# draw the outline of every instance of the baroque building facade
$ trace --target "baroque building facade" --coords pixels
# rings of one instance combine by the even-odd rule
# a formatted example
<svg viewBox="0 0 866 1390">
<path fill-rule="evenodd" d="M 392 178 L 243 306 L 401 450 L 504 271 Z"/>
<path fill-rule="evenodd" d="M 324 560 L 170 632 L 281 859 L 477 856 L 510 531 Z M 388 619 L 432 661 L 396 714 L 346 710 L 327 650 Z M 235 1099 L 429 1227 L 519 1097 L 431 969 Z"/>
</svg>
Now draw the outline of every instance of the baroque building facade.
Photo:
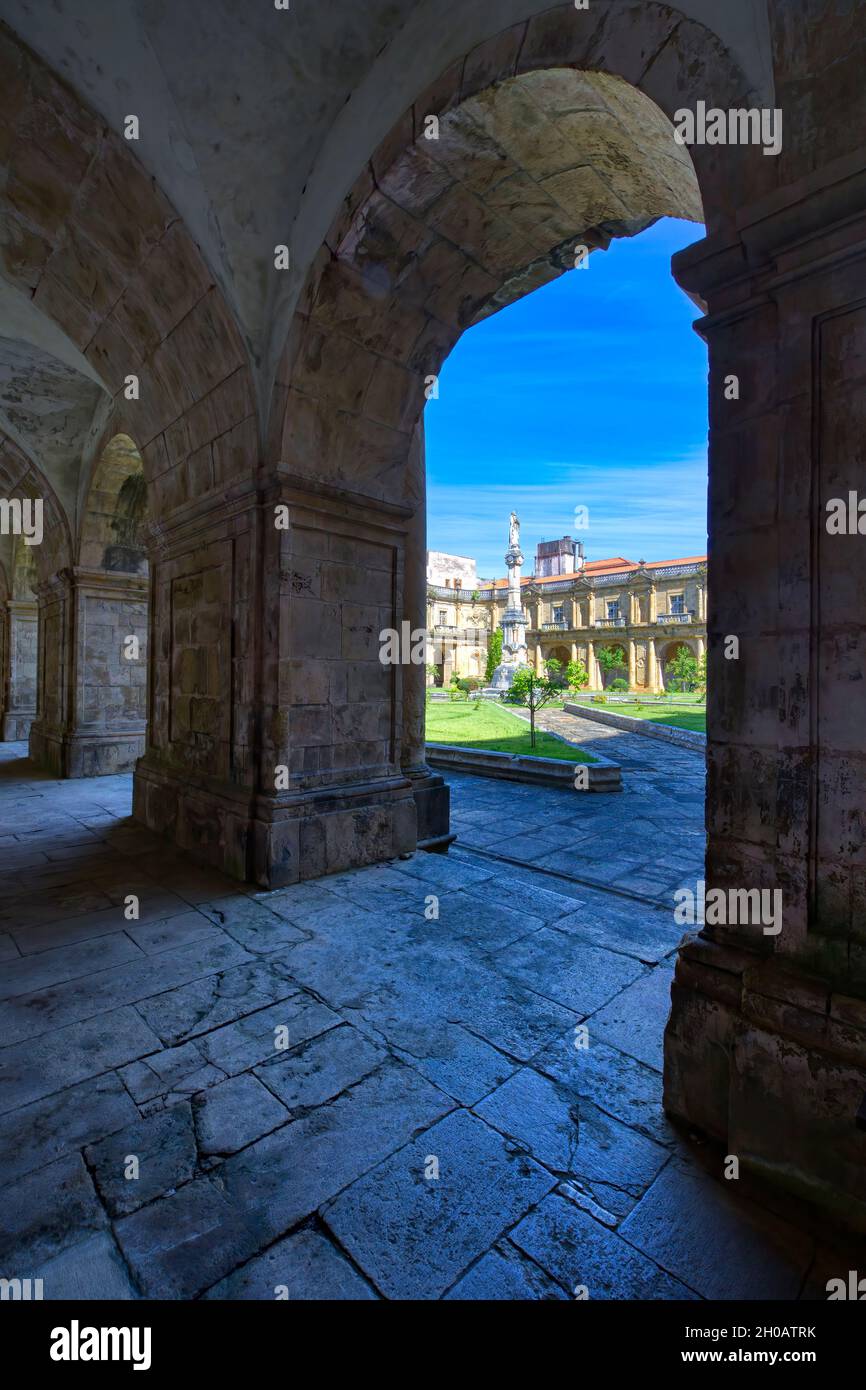
<svg viewBox="0 0 866 1390">
<path fill-rule="evenodd" d="M 671 685 L 670 664 L 682 647 L 699 661 L 706 651 L 707 589 L 707 557 L 703 555 L 652 562 L 633 562 L 621 557 L 585 563 L 576 572 L 544 576 L 537 556 L 536 574 L 522 580 L 521 593 L 527 620 L 528 657 L 539 673 L 552 657 L 565 666 L 571 661 L 581 661 L 589 675 L 589 690 L 601 690 L 617 675 L 628 680 L 629 688 L 643 693 L 664 693 Z M 427 684 L 448 685 L 453 677 L 484 679 L 490 638 L 500 625 L 507 601 L 507 580 L 483 581 L 473 590 L 444 583 L 428 583 L 427 629 L 431 636 L 433 656 Z M 612 647 L 621 657 L 621 666 L 613 673 L 605 672 L 599 662 L 599 650 Z M 439 564 L 428 567 L 428 574 L 442 575 Z"/>
</svg>

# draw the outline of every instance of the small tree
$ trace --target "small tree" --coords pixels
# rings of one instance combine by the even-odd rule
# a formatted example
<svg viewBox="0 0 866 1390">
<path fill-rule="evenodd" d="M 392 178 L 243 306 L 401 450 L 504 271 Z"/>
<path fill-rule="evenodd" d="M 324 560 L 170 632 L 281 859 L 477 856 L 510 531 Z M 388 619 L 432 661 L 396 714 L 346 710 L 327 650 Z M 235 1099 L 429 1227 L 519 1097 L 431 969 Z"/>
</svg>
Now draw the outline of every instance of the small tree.
<svg viewBox="0 0 866 1390">
<path fill-rule="evenodd" d="M 696 690 L 700 698 L 705 700 L 707 691 L 707 652 L 704 650 L 698 662 L 698 675 L 697 679 Z"/>
<path fill-rule="evenodd" d="M 577 660 L 573 660 L 568 663 L 566 670 L 566 679 L 569 690 L 579 690 L 585 688 L 589 682 L 589 675 L 587 670 L 583 663 Z"/>
<path fill-rule="evenodd" d="M 601 647 L 597 653 L 597 662 L 604 673 L 625 672 L 627 669 L 621 649 L 617 647 Z"/>
<path fill-rule="evenodd" d="M 687 647 L 681 646 L 668 666 L 668 671 L 672 684 L 681 691 L 692 691 L 698 683 L 699 675 L 699 668 L 698 661 Z"/>
<path fill-rule="evenodd" d="M 558 697 L 567 684 L 561 672 L 561 662 L 552 658 L 545 663 L 546 675 L 540 675 L 533 669 L 525 668 L 517 671 L 511 684 L 511 695 L 530 710 L 530 722 L 531 748 L 536 748 L 536 713 L 553 699 Z"/>
<path fill-rule="evenodd" d="M 485 675 L 487 683 L 489 684 L 497 667 L 501 664 L 503 636 L 501 628 L 497 628 L 491 634 L 488 640 L 488 651 Z"/>
</svg>

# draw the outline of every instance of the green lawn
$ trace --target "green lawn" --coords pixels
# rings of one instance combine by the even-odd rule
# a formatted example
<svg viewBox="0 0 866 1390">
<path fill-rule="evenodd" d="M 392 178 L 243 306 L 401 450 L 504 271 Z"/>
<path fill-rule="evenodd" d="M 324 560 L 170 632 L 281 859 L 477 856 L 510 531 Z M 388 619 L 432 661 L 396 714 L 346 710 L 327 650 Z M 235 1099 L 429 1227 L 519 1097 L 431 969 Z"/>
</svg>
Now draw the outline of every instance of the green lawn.
<svg viewBox="0 0 866 1390">
<path fill-rule="evenodd" d="M 483 700 L 477 709 L 471 702 L 427 702 L 426 733 L 427 741 L 496 751 L 555 758 L 572 762 L 596 762 L 595 758 L 583 751 L 539 730 L 536 736 L 536 747 L 531 749 L 528 721 L 498 704 Z"/>
<path fill-rule="evenodd" d="M 640 718 L 686 730 L 706 733 L 706 711 L 704 705 L 686 708 L 666 705 L 645 704 L 638 708 L 634 703 L 609 703 L 595 708 L 617 714 L 622 714 L 636 718 Z M 583 701 L 589 709 L 593 708 L 591 701 Z"/>
</svg>

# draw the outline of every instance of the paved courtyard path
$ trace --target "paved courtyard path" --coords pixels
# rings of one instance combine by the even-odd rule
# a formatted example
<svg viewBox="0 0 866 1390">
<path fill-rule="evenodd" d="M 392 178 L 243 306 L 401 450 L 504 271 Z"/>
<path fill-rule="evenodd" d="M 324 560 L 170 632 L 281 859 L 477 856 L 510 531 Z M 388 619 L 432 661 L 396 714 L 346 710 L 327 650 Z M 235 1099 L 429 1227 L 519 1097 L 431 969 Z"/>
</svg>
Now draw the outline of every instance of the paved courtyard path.
<svg viewBox="0 0 866 1390">
<path fill-rule="evenodd" d="M 451 779 L 457 844 L 446 857 L 423 854 L 266 894 L 198 868 L 130 819 L 130 777 L 57 782 L 33 773 L 21 745 L 0 746 L 0 1275 L 43 1278 L 45 1298 L 568 1299 L 583 1286 L 591 1298 L 823 1298 L 825 1279 L 856 1265 L 799 1211 L 749 1184 L 721 1181 L 721 1154 L 677 1134 L 661 1112 L 661 1046 L 678 929 L 665 894 L 701 865 L 700 769 L 681 752 L 675 768 L 656 744 L 613 735 L 628 773 L 623 794 L 590 796 L 459 776 Z"/>
</svg>

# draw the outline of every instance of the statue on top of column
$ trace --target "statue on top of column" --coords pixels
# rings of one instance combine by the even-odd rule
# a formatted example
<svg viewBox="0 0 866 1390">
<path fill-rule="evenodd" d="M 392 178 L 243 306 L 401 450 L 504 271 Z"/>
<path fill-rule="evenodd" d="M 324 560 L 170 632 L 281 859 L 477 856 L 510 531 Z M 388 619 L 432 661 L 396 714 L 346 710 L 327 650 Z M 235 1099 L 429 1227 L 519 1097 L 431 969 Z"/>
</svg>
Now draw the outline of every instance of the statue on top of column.
<svg viewBox="0 0 866 1390">
<path fill-rule="evenodd" d="M 515 547 L 519 548 L 520 540 L 520 525 L 519 518 L 513 510 L 510 515 L 509 542 L 510 547 Z"/>
</svg>

